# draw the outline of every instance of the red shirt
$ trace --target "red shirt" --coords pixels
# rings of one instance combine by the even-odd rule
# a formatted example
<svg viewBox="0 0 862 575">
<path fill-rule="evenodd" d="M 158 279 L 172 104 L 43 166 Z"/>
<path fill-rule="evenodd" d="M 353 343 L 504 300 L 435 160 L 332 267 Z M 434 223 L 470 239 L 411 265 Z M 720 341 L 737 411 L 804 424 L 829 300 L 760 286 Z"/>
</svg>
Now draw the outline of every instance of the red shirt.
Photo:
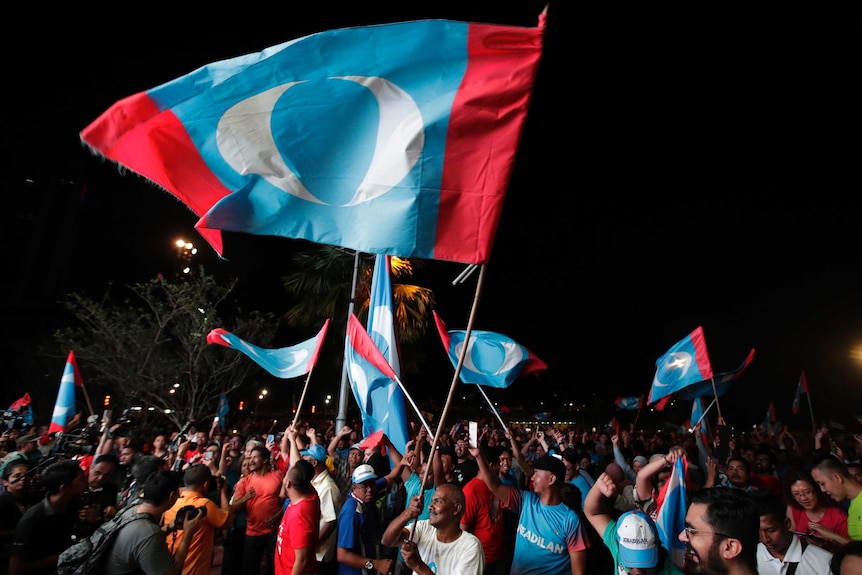
<svg viewBox="0 0 862 575">
<path fill-rule="evenodd" d="M 275 552 L 275 575 L 290 575 L 293 569 L 296 557 L 295 549 L 306 549 L 308 560 L 306 567 L 303 573 L 312 574 L 317 572 L 317 563 L 315 551 L 318 545 L 319 525 L 321 515 L 319 498 L 315 492 L 295 504 L 291 503 L 287 508 L 279 526 Z"/>
<path fill-rule="evenodd" d="M 465 511 L 460 523 L 463 530 L 469 531 L 480 540 L 484 553 L 486 565 L 506 558 L 506 550 L 504 546 L 504 529 L 503 510 L 499 501 L 480 478 L 474 477 L 466 483 L 463 489 L 465 500 Z"/>
<path fill-rule="evenodd" d="M 279 496 L 284 473 L 276 470 L 267 472 L 264 476 L 260 476 L 256 473 L 252 473 L 240 479 L 235 487 L 233 499 L 240 499 L 252 486 L 255 491 L 255 496 L 246 502 L 246 534 L 253 536 L 266 535 L 276 530 L 267 526 L 266 520 L 280 513 L 282 508 L 282 501 Z"/>
</svg>

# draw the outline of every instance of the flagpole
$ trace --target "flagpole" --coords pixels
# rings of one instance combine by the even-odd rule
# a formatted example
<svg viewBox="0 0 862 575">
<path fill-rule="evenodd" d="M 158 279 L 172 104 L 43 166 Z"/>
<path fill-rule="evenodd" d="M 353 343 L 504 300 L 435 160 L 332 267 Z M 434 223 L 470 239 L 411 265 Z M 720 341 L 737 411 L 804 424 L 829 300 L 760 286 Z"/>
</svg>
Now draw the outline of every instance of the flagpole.
<svg viewBox="0 0 862 575">
<path fill-rule="evenodd" d="M 638 409 L 633 425 L 636 429 L 638 419 L 643 407 L 643 397 L 639 403 L 639 405 Z"/>
<path fill-rule="evenodd" d="M 91 402 L 85 386 L 84 385 L 82 381 L 80 386 L 83 392 L 86 403 L 91 415 L 94 415 L 95 413 Z"/>
<path fill-rule="evenodd" d="M 713 376 L 711 379 L 712 388 L 714 393 L 714 398 L 715 396 L 714 402 L 716 406 L 717 412 L 717 416 L 719 420 L 723 420 L 721 413 L 720 406 L 718 400 L 719 395 L 717 392 L 717 388 L 715 383 L 715 379 Z"/>
<path fill-rule="evenodd" d="M 348 346 L 347 337 L 345 336 L 343 356 L 343 364 L 341 381 L 339 393 L 339 404 L 338 413 L 336 417 L 336 429 L 342 429 L 346 424 L 347 403 L 348 399 Z M 349 319 L 351 314 L 353 314 L 359 264 L 359 250 L 355 251 L 354 265 L 351 292 L 351 297 L 349 302 L 347 318 Z"/>
<path fill-rule="evenodd" d="M 439 422 L 431 444 L 431 456 L 434 457 L 441 433 L 444 428 L 449 409 L 454 397 L 461 370 L 465 360 L 466 354 L 470 346 L 465 344 L 462 348 L 449 390 L 447 400 L 441 413 Z M 479 297 L 483 286 L 487 271 L 487 265 L 483 263 L 480 267 L 480 273 L 475 292 L 470 314 L 464 336 L 464 341 L 469 343 L 477 309 Z M 423 487 L 427 482 L 428 477 L 434 467 L 430 465 L 426 467 L 425 475 L 422 479 Z M 422 495 L 424 499 L 424 488 Z"/>
<path fill-rule="evenodd" d="M 415 411 L 421 422 L 430 436 L 434 434 L 431 428 L 424 418 L 419 409 L 405 387 L 402 381 L 396 376 L 393 380 L 397 383 Z"/>
<path fill-rule="evenodd" d="M 812 427 L 812 432 L 816 434 L 817 429 L 811 401 L 811 396 L 810 391 L 806 393 L 808 402 L 811 419 Z"/>
<path fill-rule="evenodd" d="M 506 429 L 506 425 L 483 389 L 481 385 L 477 384 L 476 385 L 480 392 L 487 402 L 493 413 L 497 418 L 501 425 L 504 430 Z"/>
<path fill-rule="evenodd" d="M 701 422 L 704 418 L 713 405 L 717 403 L 717 399 L 713 399 L 713 400 L 709 405 L 703 412 L 701 416 L 697 421 L 697 422 L 692 424 L 690 431 L 697 429 Z"/>
<path fill-rule="evenodd" d="M 295 429 L 297 423 L 300 416 L 302 405 L 304 401 L 308 387 L 314 368 L 314 366 L 312 366 L 307 375 L 299 401 L 297 405 L 296 412 L 292 425 Z"/>
</svg>

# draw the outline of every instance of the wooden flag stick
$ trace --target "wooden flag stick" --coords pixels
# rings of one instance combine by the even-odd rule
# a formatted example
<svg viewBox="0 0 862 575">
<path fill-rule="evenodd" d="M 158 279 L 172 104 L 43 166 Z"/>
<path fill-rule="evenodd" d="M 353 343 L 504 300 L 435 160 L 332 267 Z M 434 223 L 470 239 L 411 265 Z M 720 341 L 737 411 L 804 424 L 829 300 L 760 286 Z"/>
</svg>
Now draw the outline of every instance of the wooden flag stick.
<svg viewBox="0 0 862 575">
<path fill-rule="evenodd" d="M 94 410 L 88 394 L 86 388 L 82 382 L 80 386 L 83 392 L 86 403 L 90 413 L 90 415 L 95 415 L 95 411 Z"/>
<path fill-rule="evenodd" d="M 306 394 L 311 377 L 312 373 L 314 370 L 314 364 L 309 371 L 296 409 L 296 413 L 293 420 L 292 425 L 295 428 L 299 418 Z"/>
<path fill-rule="evenodd" d="M 468 343 L 462 347 L 458 362 L 455 370 L 448 394 L 447 400 L 441 413 L 438 425 L 431 444 L 431 458 L 435 457 L 440 435 L 444 429 L 449 409 L 453 400 L 460 374 L 469 346 L 470 338 L 477 310 L 479 297 L 484 283 L 487 271 L 487 265 L 483 263 L 480 267 L 480 273 L 469 318 L 464 336 L 464 341 Z M 421 484 L 423 487 L 420 491 L 420 507 L 424 507 L 424 485 L 426 485 L 429 475 L 432 471 L 433 465 L 427 465 Z M 413 535 L 412 530 L 408 540 L 412 541 Z"/>
</svg>

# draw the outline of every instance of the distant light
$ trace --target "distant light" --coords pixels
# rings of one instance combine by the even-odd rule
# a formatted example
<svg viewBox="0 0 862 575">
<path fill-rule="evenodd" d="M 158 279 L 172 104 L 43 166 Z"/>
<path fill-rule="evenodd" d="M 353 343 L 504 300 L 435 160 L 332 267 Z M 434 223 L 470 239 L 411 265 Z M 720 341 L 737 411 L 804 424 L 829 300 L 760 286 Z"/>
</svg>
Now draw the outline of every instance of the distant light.
<svg viewBox="0 0 862 575">
<path fill-rule="evenodd" d="M 182 239 L 178 239 L 175 243 L 178 248 L 183 248 L 185 245 L 185 241 Z"/>
</svg>

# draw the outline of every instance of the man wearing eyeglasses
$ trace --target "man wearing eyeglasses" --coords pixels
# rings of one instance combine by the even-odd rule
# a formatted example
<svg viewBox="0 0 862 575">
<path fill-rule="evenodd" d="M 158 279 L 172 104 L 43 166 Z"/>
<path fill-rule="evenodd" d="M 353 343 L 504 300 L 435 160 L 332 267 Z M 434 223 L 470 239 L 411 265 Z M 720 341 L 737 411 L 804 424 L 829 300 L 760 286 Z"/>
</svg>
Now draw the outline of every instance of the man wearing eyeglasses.
<svg viewBox="0 0 862 575">
<path fill-rule="evenodd" d="M 697 490 L 690 495 L 690 504 L 686 513 L 684 530 L 679 534 L 679 539 L 686 544 L 686 563 L 685 572 L 689 575 L 757 575 L 756 553 L 759 536 L 760 518 L 751 496 L 744 491 L 722 487 L 715 487 Z"/>
</svg>

